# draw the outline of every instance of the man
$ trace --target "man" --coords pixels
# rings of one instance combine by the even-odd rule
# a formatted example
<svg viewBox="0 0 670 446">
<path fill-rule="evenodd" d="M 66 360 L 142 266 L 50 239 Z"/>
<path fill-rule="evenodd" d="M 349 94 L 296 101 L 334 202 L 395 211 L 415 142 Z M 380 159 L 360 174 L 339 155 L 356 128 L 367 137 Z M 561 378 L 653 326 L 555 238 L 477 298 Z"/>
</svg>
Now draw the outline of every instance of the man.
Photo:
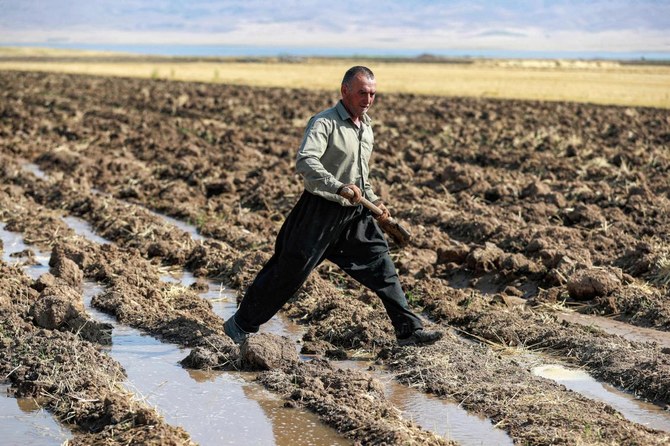
<svg viewBox="0 0 670 446">
<path fill-rule="evenodd" d="M 374 193 L 368 180 L 369 170 L 368 164 L 373 145 L 373 135 L 370 119 L 366 113 L 373 103 L 376 92 L 376 83 L 373 73 L 366 67 L 354 66 L 345 73 L 341 86 L 341 99 L 335 106 L 312 117 L 308 124 L 297 155 L 296 168 L 304 179 L 305 191 L 285 221 L 277 237 L 274 254 L 259 273 L 247 291 L 237 311 L 224 325 L 225 333 L 238 343 L 242 343 L 249 333 L 257 332 L 261 324 L 267 322 L 298 290 L 313 269 L 326 259 L 336 264 L 356 280 L 374 291 L 380 298 L 393 325 L 399 346 L 431 343 L 441 338 L 442 333 L 424 330 L 421 321 L 409 308 L 389 253 L 388 246 L 370 211 L 358 204 L 363 195 L 384 211 L 380 219 L 390 218 L 389 211 Z"/>
</svg>

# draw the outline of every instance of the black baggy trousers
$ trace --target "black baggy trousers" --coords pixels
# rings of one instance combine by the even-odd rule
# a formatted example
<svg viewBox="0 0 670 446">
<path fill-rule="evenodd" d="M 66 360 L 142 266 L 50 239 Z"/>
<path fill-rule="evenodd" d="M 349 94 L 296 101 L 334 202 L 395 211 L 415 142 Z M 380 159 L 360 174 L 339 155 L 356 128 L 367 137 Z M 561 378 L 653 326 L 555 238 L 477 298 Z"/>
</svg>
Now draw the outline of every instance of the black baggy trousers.
<svg viewBox="0 0 670 446">
<path fill-rule="evenodd" d="M 371 213 L 362 206 L 344 206 L 305 191 L 286 219 L 277 237 L 274 254 L 264 266 L 246 292 L 234 317 L 238 326 L 246 332 L 257 332 L 262 324 L 268 321 L 298 290 L 308 277 L 311 271 L 326 259 L 332 261 L 357 281 L 375 292 L 380 298 L 395 329 L 396 337 L 407 337 L 415 330 L 422 327 L 421 321 L 409 308 L 394 265 L 390 257 L 387 244 Z"/>
</svg>

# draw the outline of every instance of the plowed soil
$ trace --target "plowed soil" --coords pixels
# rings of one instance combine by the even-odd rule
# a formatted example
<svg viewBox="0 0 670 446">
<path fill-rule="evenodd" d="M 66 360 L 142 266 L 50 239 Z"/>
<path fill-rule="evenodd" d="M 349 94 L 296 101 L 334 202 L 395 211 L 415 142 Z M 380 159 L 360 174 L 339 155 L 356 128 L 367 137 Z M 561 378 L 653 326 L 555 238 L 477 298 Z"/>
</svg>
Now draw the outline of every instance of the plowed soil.
<svg viewBox="0 0 670 446">
<path fill-rule="evenodd" d="M 534 375 L 508 347 L 537 351 L 586 370 L 597 378 L 663 406 L 670 404 L 670 351 L 652 343 L 635 343 L 590 327 L 559 321 L 553 310 L 566 307 L 664 331 L 670 330 L 670 115 L 667 110 L 554 103 L 381 94 L 372 111 L 376 146 L 370 166 L 373 185 L 395 215 L 414 235 L 409 247 L 391 249 L 411 304 L 447 335 L 433 347 L 396 348 L 390 325 L 377 298 L 326 262 L 282 311 L 306 328 L 302 351 L 324 357 L 307 363 L 290 355 L 277 339 L 257 340 L 262 352 L 276 351 L 275 358 L 252 361 L 222 333 L 222 321 L 194 291 L 160 282 L 160 265 L 179 265 L 202 277 L 217 277 L 241 294 L 270 255 L 279 226 L 303 190 L 292 164 L 308 117 L 337 101 L 336 93 L 37 73 L 0 72 L 0 222 L 51 253 L 51 273 L 33 281 L 15 267 L 0 263 L 0 371 L 18 395 L 52 395 L 45 407 L 76 428 L 74 444 L 125 444 L 132 441 L 161 444 L 190 444 L 187 432 L 171 426 L 116 385 L 125 376 L 119 365 L 98 351 L 95 344 L 108 342 L 107 327 L 83 323 L 88 319 L 79 301 L 83 276 L 104 283 L 106 291 L 93 299 L 94 306 L 159 338 L 193 348 L 184 367 L 260 370 L 258 381 L 287 400 L 285 405 L 306 407 L 355 442 L 367 444 L 448 444 L 401 417 L 370 374 L 336 370 L 337 359 L 365 352 L 404 383 L 461 404 L 467 410 L 488 417 L 518 444 L 669 444 L 669 436 L 627 420 L 615 410 Z M 59 217 L 80 216 L 114 244 L 100 245 L 76 236 Z M 194 224 L 207 239 L 201 242 L 167 224 L 147 208 Z M 41 179 L 23 168 L 30 161 L 49 175 Z"/>
</svg>

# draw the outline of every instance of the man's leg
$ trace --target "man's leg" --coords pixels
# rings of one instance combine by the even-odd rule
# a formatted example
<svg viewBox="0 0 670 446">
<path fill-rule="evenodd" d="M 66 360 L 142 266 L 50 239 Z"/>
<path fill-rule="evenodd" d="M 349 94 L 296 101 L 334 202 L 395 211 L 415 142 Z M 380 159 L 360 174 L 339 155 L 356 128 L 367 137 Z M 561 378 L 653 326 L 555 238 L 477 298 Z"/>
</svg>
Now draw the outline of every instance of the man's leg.
<svg viewBox="0 0 670 446">
<path fill-rule="evenodd" d="M 345 262 L 338 265 L 353 278 L 376 293 L 382 302 L 395 330 L 395 334 L 399 338 L 407 337 L 417 330 L 423 327 L 420 318 L 409 309 L 405 294 L 401 287 L 395 267 L 387 252 L 365 262 Z"/>
<path fill-rule="evenodd" d="M 420 318 L 409 309 L 405 294 L 402 288 L 394 265 L 390 257 L 387 244 L 382 233 L 368 212 L 364 211 L 355 219 L 349 225 L 336 246 L 328 252 L 327 258 L 339 266 L 353 278 L 376 293 L 380 298 L 393 325 L 397 337 L 402 338 L 407 337 L 417 330 L 423 328 Z"/>
<path fill-rule="evenodd" d="M 278 235 L 275 247 L 275 253 L 258 274 L 246 293 L 233 319 L 238 328 L 248 333 L 257 332 L 262 324 L 268 321 L 297 291 L 307 278 L 312 270 L 324 260 L 324 254 L 333 240 L 337 240 L 347 220 L 353 212 L 353 208 L 347 208 L 338 204 L 305 192 L 287 218 Z"/>
</svg>

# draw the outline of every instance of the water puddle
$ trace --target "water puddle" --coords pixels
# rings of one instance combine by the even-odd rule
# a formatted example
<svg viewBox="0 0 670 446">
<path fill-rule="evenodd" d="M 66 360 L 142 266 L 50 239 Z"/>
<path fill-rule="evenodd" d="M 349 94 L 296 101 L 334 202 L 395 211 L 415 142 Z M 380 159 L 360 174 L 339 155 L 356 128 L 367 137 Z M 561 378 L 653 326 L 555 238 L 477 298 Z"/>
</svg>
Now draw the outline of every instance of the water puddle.
<svg viewBox="0 0 670 446">
<path fill-rule="evenodd" d="M 0 396 L 0 431 L 2 435 L 2 444 L 11 445 L 52 446 L 60 445 L 72 438 L 71 432 L 55 421 L 52 415 L 44 410 L 32 398 L 14 398 L 6 394 L 9 386 L 0 384 L 0 392 L 4 395 Z"/>
<path fill-rule="evenodd" d="M 7 231 L 4 224 L 0 224 L 0 239 L 3 243 L 2 260 L 8 264 L 14 264 L 26 266 L 24 270 L 31 279 L 36 279 L 43 274 L 49 271 L 49 266 L 50 254 L 45 253 L 33 247 L 25 244 L 21 235 L 15 232 Z"/>
<path fill-rule="evenodd" d="M 432 432 L 446 439 L 454 441 L 464 446 L 499 445 L 513 445 L 513 441 L 506 432 L 495 427 L 488 418 L 471 414 L 456 404 L 399 383 L 394 378 L 392 374 L 378 370 L 371 371 L 367 369 L 372 363 L 368 361 L 354 360 L 336 361 L 336 366 L 366 371 L 383 383 L 386 397 L 401 411 L 404 417 L 415 422 L 424 429 Z"/>
<path fill-rule="evenodd" d="M 618 335 L 630 341 L 637 342 L 655 342 L 663 347 L 670 348 L 670 332 L 655 330 L 651 328 L 640 327 L 624 322 L 604 317 L 583 314 L 575 312 L 561 312 L 556 314 L 559 319 L 582 325 L 597 327 L 608 333 Z"/>
<path fill-rule="evenodd" d="M 532 368 L 532 374 L 556 381 L 569 389 L 579 393 L 591 399 L 603 402 L 617 410 L 627 419 L 653 429 L 670 432 L 670 414 L 658 406 L 637 399 L 632 395 L 618 390 L 613 386 L 599 382 L 583 370 L 567 368 L 561 365 L 549 364 Z"/>
</svg>

